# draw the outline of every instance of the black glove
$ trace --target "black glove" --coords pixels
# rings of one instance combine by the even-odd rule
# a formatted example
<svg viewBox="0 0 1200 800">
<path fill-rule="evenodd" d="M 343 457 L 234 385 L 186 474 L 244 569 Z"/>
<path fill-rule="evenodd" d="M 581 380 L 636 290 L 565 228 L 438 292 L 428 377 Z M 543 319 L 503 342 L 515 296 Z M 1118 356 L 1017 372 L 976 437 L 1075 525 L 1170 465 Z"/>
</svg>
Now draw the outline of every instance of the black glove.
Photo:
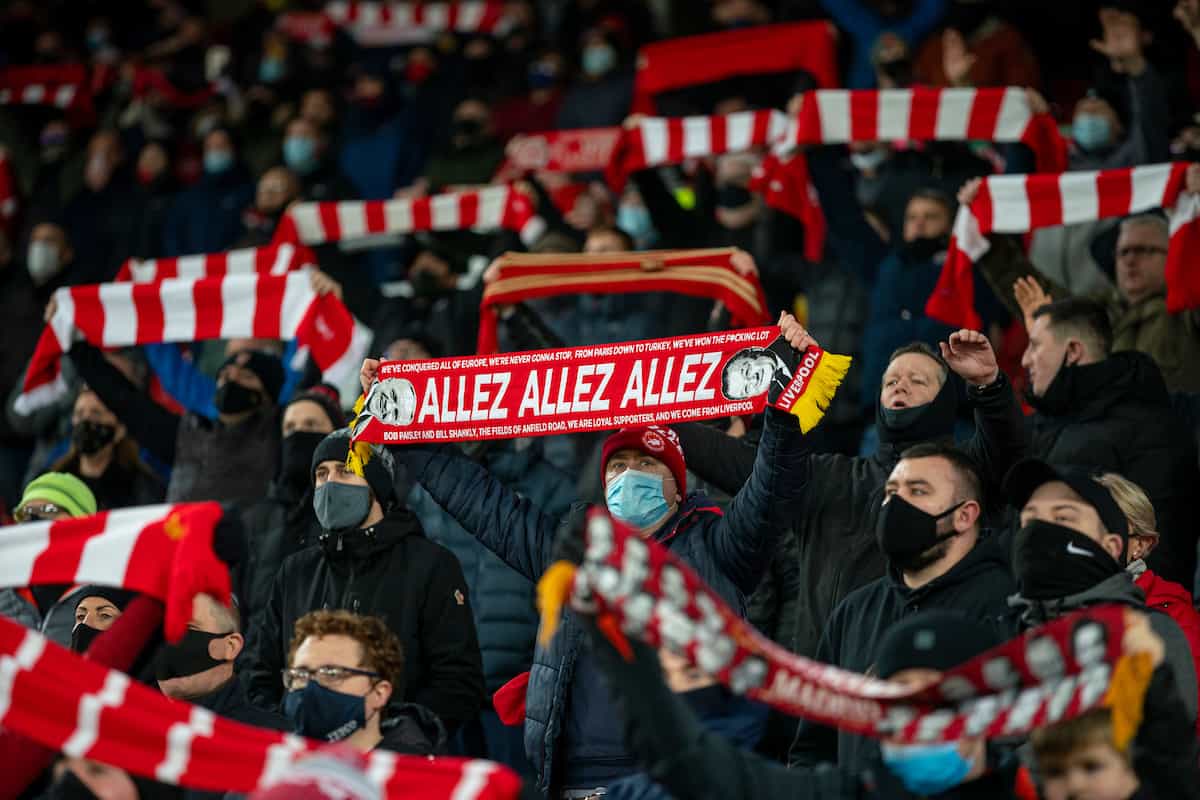
<svg viewBox="0 0 1200 800">
<path fill-rule="evenodd" d="M 768 389 L 768 405 L 773 406 L 780 396 L 788 387 L 799 365 L 802 354 L 794 349 L 783 336 L 778 336 L 766 350 L 776 357 L 777 367 Z"/>
<path fill-rule="evenodd" d="M 222 504 L 223 516 L 214 528 L 213 539 L 213 552 L 230 567 L 245 562 L 248 556 L 248 550 L 246 542 L 246 533 L 240 516 L 232 504 Z"/>
</svg>

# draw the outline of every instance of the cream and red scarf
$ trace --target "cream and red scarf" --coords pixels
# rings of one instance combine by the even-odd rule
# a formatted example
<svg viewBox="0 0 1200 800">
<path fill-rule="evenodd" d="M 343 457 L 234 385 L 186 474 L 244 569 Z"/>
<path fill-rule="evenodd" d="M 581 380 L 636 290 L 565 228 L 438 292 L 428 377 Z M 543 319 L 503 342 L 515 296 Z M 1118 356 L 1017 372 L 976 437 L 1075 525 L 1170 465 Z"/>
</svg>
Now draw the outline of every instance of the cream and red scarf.
<svg viewBox="0 0 1200 800">
<path fill-rule="evenodd" d="M 1115 739 L 1126 743 L 1140 725 L 1142 701 L 1153 667 L 1149 653 L 1123 654 L 1126 609 L 1113 606 L 1095 608 L 1051 622 L 944 673 L 935 685 L 919 690 L 820 663 L 788 652 L 764 637 L 740 617 L 686 565 L 660 544 L 645 539 L 601 510 L 593 508 L 586 527 L 585 554 L 580 567 L 561 560 L 551 567 L 538 586 L 544 637 L 552 636 L 564 603 L 580 614 L 594 615 L 601 630 L 620 651 L 629 655 L 628 637 L 638 638 L 653 647 L 666 647 L 734 691 L 792 715 L 857 734 L 915 744 L 950 741 L 965 737 L 997 738 L 1024 735 L 1036 727 L 1071 718 L 1104 704 L 1113 710 Z"/>
</svg>

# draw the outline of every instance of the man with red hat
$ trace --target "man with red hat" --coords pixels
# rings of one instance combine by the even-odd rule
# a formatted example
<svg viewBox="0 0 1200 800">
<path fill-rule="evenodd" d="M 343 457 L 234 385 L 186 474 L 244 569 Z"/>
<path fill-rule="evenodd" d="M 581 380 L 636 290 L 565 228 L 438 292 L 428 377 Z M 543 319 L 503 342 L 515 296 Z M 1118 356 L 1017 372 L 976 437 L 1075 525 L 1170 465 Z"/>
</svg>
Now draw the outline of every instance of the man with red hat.
<svg viewBox="0 0 1200 800">
<path fill-rule="evenodd" d="M 705 496 L 688 492 L 685 455 L 675 432 L 660 426 L 625 428 L 611 435 L 603 445 L 601 466 L 608 512 L 679 555 L 733 608 L 744 614 L 747 600 L 764 573 L 790 502 L 804 488 L 795 467 L 801 456 L 798 419 L 770 409 L 752 474 L 724 514 Z M 589 651 L 583 647 L 583 631 L 572 615 L 565 615 L 551 644 L 536 649 L 525 699 L 525 750 L 538 775 L 538 789 L 552 798 L 583 798 L 597 793 L 614 780 L 639 771 L 635 757 L 626 749 L 609 694 Z M 476 463 L 451 450 L 404 445 L 390 450 L 444 510 L 517 572 L 536 582 L 552 563 L 552 548 L 561 525 L 579 525 L 587 505 L 577 504 L 562 521 L 546 516 L 527 499 L 517 495 Z M 379 362 L 367 361 L 362 372 L 364 387 L 369 389 Z"/>
</svg>

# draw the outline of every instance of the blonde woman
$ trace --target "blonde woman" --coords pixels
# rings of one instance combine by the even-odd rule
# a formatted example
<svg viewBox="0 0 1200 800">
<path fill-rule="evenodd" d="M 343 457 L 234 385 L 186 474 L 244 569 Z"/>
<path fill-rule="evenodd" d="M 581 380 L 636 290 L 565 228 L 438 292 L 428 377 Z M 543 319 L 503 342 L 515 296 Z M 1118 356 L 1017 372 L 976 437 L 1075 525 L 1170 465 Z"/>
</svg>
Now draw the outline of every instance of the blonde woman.
<svg viewBox="0 0 1200 800">
<path fill-rule="evenodd" d="M 1146 566 L 1145 559 L 1158 543 L 1159 537 L 1153 505 L 1141 487 L 1116 473 L 1104 473 L 1096 479 L 1108 489 L 1129 523 L 1130 536 L 1128 540 L 1127 569 L 1133 576 L 1136 583 L 1146 595 L 1146 606 L 1169 615 L 1181 628 L 1187 639 L 1200 680 L 1200 615 L 1193 606 L 1191 593 L 1181 585 L 1157 575 Z M 1200 718 L 1196 725 L 1200 732 Z"/>
</svg>

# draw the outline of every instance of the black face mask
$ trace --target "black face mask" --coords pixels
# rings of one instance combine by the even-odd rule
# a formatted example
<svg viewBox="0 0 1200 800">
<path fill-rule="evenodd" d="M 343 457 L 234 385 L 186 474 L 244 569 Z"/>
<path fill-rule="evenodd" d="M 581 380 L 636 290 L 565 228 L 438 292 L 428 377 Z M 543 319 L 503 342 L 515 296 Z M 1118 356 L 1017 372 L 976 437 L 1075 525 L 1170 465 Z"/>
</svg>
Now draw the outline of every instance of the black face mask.
<svg viewBox="0 0 1200 800">
<path fill-rule="evenodd" d="M 876 535 L 879 547 L 892 566 L 903 571 L 913 571 L 928 566 L 928 560 L 924 556 L 931 548 L 958 535 L 958 531 L 954 530 L 939 535 L 937 528 L 938 522 L 962 506 L 964 502 L 959 502 L 940 514 L 934 515 L 921 510 L 897 495 L 893 495 L 883 507 L 877 520 Z"/>
<path fill-rule="evenodd" d="M 911 60 L 907 58 L 900 58 L 889 61 L 881 62 L 877 66 L 880 72 L 900 86 L 909 86 L 913 81 L 913 64 Z"/>
<path fill-rule="evenodd" d="M 957 390 L 953 377 L 949 375 L 932 402 L 910 408 L 894 409 L 884 408 L 882 402 L 877 402 L 877 429 L 881 442 L 899 445 L 941 440 L 953 436 L 957 404 Z"/>
<path fill-rule="evenodd" d="M 279 473 L 281 482 L 290 489 L 294 490 L 299 494 L 306 492 L 311 482 L 311 464 L 315 449 L 326 436 L 324 433 L 297 431 L 288 435 L 282 440 Z"/>
<path fill-rule="evenodd" d="M 82 421 L 74 426 L 72 433 L 72 442 L 78 452 L 84 455 L 93 455 L 101 450 L 115 439 L 116 431 L 115 426 L 89 421 Z"/>
<path fill-rule="evenodd" d="M 188 629 L 179 644 L 165 644 L 159 651 L 155 665 L 155 675 L 157 680 L 162 681 L 174 678 L 195 675 L 229 662 L 212 658 L 209 652 L 209 645 L 212 641 L 225 638 L 231 634 L 214 634 L 192 629 Z"/>
<path fill-rule="evenodd" d="M 422 270 L 411 279 L 414 295 L 418 297 L 433 297 L 443 294 L 447 291 L 441 283 L 439 278 L 430 272 Z"/>
<path fill-rule="evenodd" d="M 934 237 L 919 237 L 911 241 L 906 241 L 902 246 L 901 255 L 904 260 L 911 262 L 929 261 L 937 254 L 946 250 L 948 246 L 948 240 L 946 236 L 938 236 Z"/>
<path fill-rule="evenodd" d="M 748 204 L 752 201 L 752 193 L 745 187 L 733 185 L 728 185 L 720 188 L 717 192 L 715 200 L 717 206 L 724 208 L 740 208 Z"/>
<path fill-rule="evenodd" d="M 236 382 L 229 380 L 217 388 L 214 398 L 214 404 L 219 413 L 236 414 L 252 410 L 258 407 L 262 401 L 262 396 L 260 392 L 247 388 Z"/>
<path fill-rule="evenodd" d="M 1067 527 L 1035 519 L 1021 528 L 1016 535 L 1014 543 L 1014 572 L 1020 583 L 1022 595 L 1030 600 L 1046 600 L 1059 599 L 1082 592 L 1123 571 L 1123 567 L 1102 547 L 1084 534 Z"/>
<path fill-rule="evenodd" d="M 58 780 L 51 786 L 45 796 L 49 800 L 98 800 L 96 795 L 85 785 L 71 769 L 66 769 Z"/>
<path fill-rule="evenodd" d="M 92 627 L 82 623 L 77 623 L 72 632 L 70 649 L 74 652 L 81 653 L 85 653 L 92 643 L 103 631 Z"/>
<path fill-rule="evenodd" d="M 465 142 L 465 146 L 469 147 L 478 143 L 482 140 L 484 127 L 482 121 L 471 118 L 467 118 L 452 121 L 452 134 L 455 138 L 459 138 Z"/>
</svg>

